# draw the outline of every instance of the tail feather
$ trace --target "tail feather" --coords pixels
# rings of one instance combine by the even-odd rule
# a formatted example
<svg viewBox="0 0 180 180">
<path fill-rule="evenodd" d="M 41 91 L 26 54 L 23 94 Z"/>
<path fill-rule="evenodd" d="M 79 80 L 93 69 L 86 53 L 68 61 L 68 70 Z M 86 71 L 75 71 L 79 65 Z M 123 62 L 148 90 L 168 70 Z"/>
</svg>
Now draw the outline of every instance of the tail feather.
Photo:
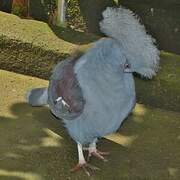
<svg viewBox="0 0 180 180">
<path fill-rule="evenodd" d="M 36 88 L 31 90 L 27 93 L 26 98 L 28 103 L 33 106 L 42 106 L 47 104 L 48 97 L 47 88 Z"/>
</svg>

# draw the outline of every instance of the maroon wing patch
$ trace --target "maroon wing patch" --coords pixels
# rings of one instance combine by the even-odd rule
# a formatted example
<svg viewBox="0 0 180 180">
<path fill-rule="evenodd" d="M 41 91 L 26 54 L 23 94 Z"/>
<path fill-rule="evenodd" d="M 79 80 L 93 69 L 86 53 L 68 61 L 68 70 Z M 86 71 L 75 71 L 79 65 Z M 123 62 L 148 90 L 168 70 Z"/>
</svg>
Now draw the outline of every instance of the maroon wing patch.
<svg viewBox="0 0 180 180">
<path fill-rule="evenodd" d="M 74 66 L 76 61 L 68 61 L 55 69 L 55 72 L 50 81 L 49 90 L 49 95 L 50 103 L 52 111 L 56 116 L 61 118 L 72 119 L 78 116 L 82 113 L 85 102 L 83 96 L 82 91 L 80 87 L 74 71 Z M 62 100 L 67 104 L 66 108 L 65 106 L 62 102 Z M 61 102 L 56 101 L 59 98 L 61 98 Z"/>
</svg>

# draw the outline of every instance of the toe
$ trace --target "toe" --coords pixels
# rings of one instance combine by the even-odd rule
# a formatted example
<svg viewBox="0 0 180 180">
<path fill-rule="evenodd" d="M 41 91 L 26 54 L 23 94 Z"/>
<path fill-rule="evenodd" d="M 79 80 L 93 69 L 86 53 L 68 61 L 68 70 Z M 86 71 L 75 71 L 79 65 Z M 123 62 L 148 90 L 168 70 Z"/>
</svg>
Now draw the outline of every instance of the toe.
<svg viewBox="0 0 180 180">
<path fill-rule="evenodd" d="M 88 163 L 84 163 L 82 164 L 78 163 L 75 167 L 71 169 L 71 172 L 75 172 L 81 170 L 79 169 L 83 169 L 84 172 L 89 176 L 90 176 L 90 174 L 88 170 L 87 169 L 95 170 L 99 170 L 101 169 Z"/>
<path fill-rule="evenodd" d="M 104 155 L 105 156 L 110 154 L 110 152 L 104 152 L 97 150 L 97 151 L 100 155 Z"/>
<path fill-rule="evenodd" d="M 96 151 L 94 152 L 89 153 L 87 160 L 88 161 L 89 161 L 91 156 L 93 156 L 105 162 L 109 161 L 102 155 L 107 155 L 107 153 L 104 154 L 104 152 Z"/>
<path fill-rule="evenodd" d="M 69 171 L 74 172 L 80 170 L 86 163 L 81 164 L 79 163 Z"/>
</svg>

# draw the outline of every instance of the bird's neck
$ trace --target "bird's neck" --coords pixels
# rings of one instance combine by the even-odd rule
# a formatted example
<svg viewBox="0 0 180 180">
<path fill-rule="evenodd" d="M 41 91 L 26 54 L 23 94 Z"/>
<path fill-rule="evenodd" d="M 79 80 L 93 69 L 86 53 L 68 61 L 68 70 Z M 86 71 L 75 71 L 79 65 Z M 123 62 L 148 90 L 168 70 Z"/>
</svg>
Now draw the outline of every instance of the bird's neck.
<svg viewBox="0 0 180 180">
<path fill-rule="evenodd" d="M 124 73 L 124 81 L 126 89 L 128 94 L 131 95 L 135 96 L 135 86 L 134 79 L 132 73 Z"/>
</svg>

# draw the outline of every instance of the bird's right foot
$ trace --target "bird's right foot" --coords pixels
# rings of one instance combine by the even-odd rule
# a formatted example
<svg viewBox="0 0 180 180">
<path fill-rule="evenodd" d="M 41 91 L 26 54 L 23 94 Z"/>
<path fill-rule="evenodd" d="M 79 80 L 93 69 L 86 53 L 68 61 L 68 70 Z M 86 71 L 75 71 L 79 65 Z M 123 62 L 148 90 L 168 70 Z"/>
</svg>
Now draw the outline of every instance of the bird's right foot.
<svg viewBox="0 0 180 180">
<path fill-rule="evenodd" d="M 111 154 L 108 152 L 102 152 L 96 149 L 91 150 L 93 149 L 89 150 L 87 161 L 89 161 L 91 157 L 92 156 L 93 156 L 105 162 L 109 161 L 103 156 L 105 156 Z"/>
<path fill-rule="evenodd" d="M 101 169 L 97 167 L 90 164 L 86 162 L 82 163 L 78 163 L 75 167 L 71 169 L 71 172 L 75 172 L 81 169 L 83 169 L 85 173 L 89 176 L 90 176 L 90 174 L 88 170 L 86 169 L 95 170 L 99 170 Z"/>
</svg>

